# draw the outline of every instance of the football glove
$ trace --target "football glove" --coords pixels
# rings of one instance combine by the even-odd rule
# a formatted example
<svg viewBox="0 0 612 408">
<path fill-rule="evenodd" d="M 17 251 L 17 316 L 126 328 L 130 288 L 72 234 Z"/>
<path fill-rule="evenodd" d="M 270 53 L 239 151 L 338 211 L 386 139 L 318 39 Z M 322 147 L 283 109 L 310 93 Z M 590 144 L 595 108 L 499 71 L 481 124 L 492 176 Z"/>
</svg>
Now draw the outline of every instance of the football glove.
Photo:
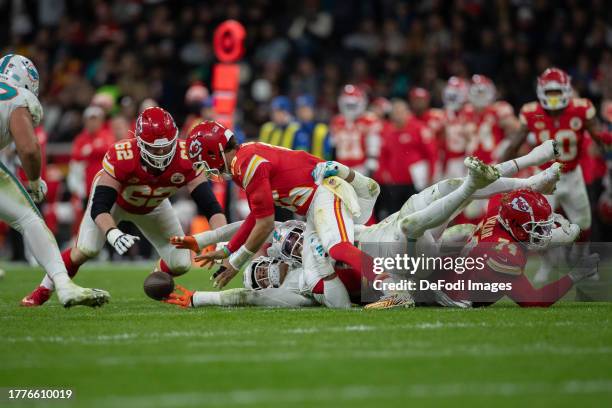
<svg viewBox="0 0 612 408">
<path fill-rule="evenodd" d="M 139 236 L 134 236 L 123 232 L 117 228 L 111 228 L 107 233 L 107 240 L 119 255 L 123 255 L 134 245 L 136 241 L 140 240 Z"/>
<path fill-rule="evenodd" d="M 333 161 L 328 161 L 324 162 L 321 162 L 316 165 L 314 169 L 311 173 L 313 179 L 317 185 L 321 185 L 321 184 L 325 178 L 334 176 L 338 176 L 344 179 L 347 177 L 350 170 L 345 166 L 337 162 Z"/>
<path fill-rule="evenodd" d="M 170 240 L 171 244 L 175 246 L 176 248 L 181 249 L 188 249 L 194 252 L 199 253 L 200 249 L 195 237 L 191 236 L 173 236 Z"/>
<path fill-rule="evenodd" d="M 193 307 L 193 296 L 194 292 L 187 289 L 182 286 L 177 284 L 176 287 L 176 291 L 170 294 L 168 299 L 162 300 L 162 302 L 179 306 L 185 308 Z"/>
<path fill-rule="evenodd" d="M 36 180 L 29 181 L 30 196 L 35 203 L 41 203 L 45 198 L 47 191 L 48 191 L 46 183 L 43 179 L 40 178 Z"/>
</svg>

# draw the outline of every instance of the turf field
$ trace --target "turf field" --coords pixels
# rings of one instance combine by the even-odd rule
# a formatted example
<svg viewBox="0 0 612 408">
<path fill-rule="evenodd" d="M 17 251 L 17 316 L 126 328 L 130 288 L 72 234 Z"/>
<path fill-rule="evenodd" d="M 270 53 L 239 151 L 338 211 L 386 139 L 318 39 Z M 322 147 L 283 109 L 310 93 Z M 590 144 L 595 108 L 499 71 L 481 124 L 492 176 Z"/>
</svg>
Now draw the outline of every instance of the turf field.
<svg viewBox="0 0 612 408">
<path fill-rule="evenodd" d="M 7 267 L 7 275 L 0 283 L 0 387 L 71 388 L 76 394 L 70 402 L 40 402 L 38 406 L 121 407 L 289 407 L 342 407 L 537 406 L 568 407 L 612 406 L 612 303 L 581 304 L 566 302 L 547 309 L 522 309 L 506 305 L 477 310 L 420 309 L 382 311 L 280 310 L 247 308 L 183 310 L 146 299 L 141 284 L 150 268 L 110 266 L 83 268 L 77 280 L 80 284 L 110 289 L 113 302 L 101 309 L 76 308 L 65 311 L 54 298 L 45 308 L 29 309 L 18 307 L 18 301 L 42 278 L 40 269 Z M 197 270 L 178 280 L 188 288 L 210 288 L 207 272 Z M 21 404 L 0 399 L 0 406 L 37 406 L 30 402 Z"/>
</svg>

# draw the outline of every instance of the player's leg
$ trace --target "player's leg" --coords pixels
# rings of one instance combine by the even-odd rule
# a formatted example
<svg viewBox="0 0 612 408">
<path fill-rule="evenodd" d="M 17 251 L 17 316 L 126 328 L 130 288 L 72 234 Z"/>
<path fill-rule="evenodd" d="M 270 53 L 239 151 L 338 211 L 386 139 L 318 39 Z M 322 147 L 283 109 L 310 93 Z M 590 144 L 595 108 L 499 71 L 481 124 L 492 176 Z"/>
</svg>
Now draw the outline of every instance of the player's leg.
<svg viewBox="0 0 612 408">
<path fill-rule="evenodd" d="M 105 241 L 105 237 L 90 215 L 91 197 L 81 222 L 75 245 L 61 252 L 61 259 L 69 277 L 72 278 L 76 275 L 80 266 L 92 258 L 96 257 L 104 245 Z M 39 287 L 22 300 L 22 305 L 33 306 L 42 305 L 50 296 L 55 289 L 55 285 L 52 279 L 47 275 L 45 275 Z M 111 213 L 116 220 L 118 216 L 118 210 L 115 206 Z"/>
<path fill-rule="evenodd" d="M 549 140 L 535 147 L 526 155 L 495 165 L 502 177 L 510 177 L 515 175 L 521 170 L 531 167 L 541 165 L 556 159 L 559 155 L 557 141 Z"/>
<path fill-rule="evenodd" d="M 423 209 L 419 209 L 404 216 L 400 211 L 399 221 L 401 230 L 409 239 L 416 240 L 427 230 L 438 226 L 448 221 L 457 210 L 468 200 L 469 200 L 474 192 L 492 183 L 499 177 L 499 173 L 491 166 L 486 165 L 479 160 L 472 158 L 467 158 L 465 163 L 468 168 L 468 176 L 451 192 L 445 195 L 440 195 Z M 419 208 L 415 205 L 413 209 Z"/>
<path fill-rule="evenodd" d="M 183 236 L 184 233 L 177 216 L 168 199 L 166 199 L 150 213 L 145 215 L 131 215 L 130 220 L 134 222 L 149 242 L 154 246 L 161 258 L 158 263 L 157 269 L 175 276 L 179 276 L 187 272 L 191 266 L 191 255 L 189 249 L 176 249 L 170 242 L 171 236 Z"/>
<path fill-rule="evenodd" d="M 580 234 L 575 244 L 572 248 L 570 259 L 572 262 L 589 253 L 589 246 L 592 218 L 590 203 L 586 186 L 580 165 L 574 171 L 564 174 L 564 183 L 572 187 L 571 191 L 568 190 L 560 199 L 559 203 L 570 222 L 577 225 L 580 229 Z"/>
<path fill-rule="evenodd" d="M 62 304 L 67 307 L 78 305 L 100 306 L 108 301 L 109 296 L 107 292 L 79 287 L 73 283 L 68 276 L 61 257 L 55 238 L 45 224 L 36 207 L 23 187 L 6 167 L 0 163 L 0 218 L 22 234 L 26 243 L 32 250 L 37 261 L 60 289 L 58 296 Z"/>
<path fill-rule="evenodd" d="M 243 288 L 237 288 L 216 292 L 200 291 L 194 292 L 192 300 L 193 307 L 212 306 L 249 306 L 272 307 L 297 308 L 315 306 L 316 304 L 312 299 L 282 288 L 267 288 L 260 290 L 254 290 Z"/>
</svg>

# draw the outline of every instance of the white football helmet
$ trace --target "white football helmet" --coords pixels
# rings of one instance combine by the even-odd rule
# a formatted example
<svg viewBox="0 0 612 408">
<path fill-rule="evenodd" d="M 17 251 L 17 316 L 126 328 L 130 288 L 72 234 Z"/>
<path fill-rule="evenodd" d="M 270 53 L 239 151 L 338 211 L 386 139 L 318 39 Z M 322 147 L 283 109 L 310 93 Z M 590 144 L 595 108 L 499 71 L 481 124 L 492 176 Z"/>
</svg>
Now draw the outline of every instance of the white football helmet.
<svg viewBox="0 0 612 408">
<path fill-rule="evenodd" d="M 279 258 L 283 261 L 290 264 L 301 264 L 302 260 L 303 236 L 306 226 L 304 222 L 296 220 L 290 220 L 283 223 L 274 230 L 271 247 L 269 248 L 268 253 L 271 256 L 275 256 Z"/>
<path fill-rule="evenodd" d="M 38 97 L 39 87 L 39 74 L 37 69 L 31 60 L 23 56 L 15 54 L 8 54 L 0 59 L 0 80 L 5 82 L 18 88 L 24 88 L 28 90 Z"/>
<path fill-rule="evenodd" d="M 269 257 L 261 256 L 251 261 L 244 270 L 243 277 L 243 283 L 245 288 L 253 290 L 260 290 L 270 287 L 277 288 L 281 285 L 280 260 Z"/>
</svg>

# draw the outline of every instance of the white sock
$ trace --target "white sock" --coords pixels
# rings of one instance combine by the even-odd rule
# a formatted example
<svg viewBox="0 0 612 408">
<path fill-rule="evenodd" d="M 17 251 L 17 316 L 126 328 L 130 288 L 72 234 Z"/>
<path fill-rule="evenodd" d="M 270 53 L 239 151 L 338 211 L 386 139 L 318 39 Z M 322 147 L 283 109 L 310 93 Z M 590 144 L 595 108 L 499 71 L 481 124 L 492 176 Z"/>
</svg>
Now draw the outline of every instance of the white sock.
<svg viewBox="0 0 612 408">
<path fill-rule="evenodd" d="M 47 275 L 45 275 L 40 285 L 52 291 L 56 288 L 55 287 L 53 280 Z"/>
<path fill-rule="evenodd" d="M 490 197 L 496 194 L 501 193 L 509 192 L 514 190 L 528 187 L 531 183 L 530 179 L 502 177 L 492 183 L 486 187 L 478 190 L 473 194 L 473 199 L 485 199 Z"/>
<path fill-rule="evenodd" d="M 39 265 L 41 265 L 46 272 L 48 278 L 54 282 L 56 286 L 64 285 L 70 281 L 58 247 L 54 237 L 41 218 L 36 215 L 34 215 L 20 225 L 25 243 L 30 247 L 35 258 Z"/>
</svg>

